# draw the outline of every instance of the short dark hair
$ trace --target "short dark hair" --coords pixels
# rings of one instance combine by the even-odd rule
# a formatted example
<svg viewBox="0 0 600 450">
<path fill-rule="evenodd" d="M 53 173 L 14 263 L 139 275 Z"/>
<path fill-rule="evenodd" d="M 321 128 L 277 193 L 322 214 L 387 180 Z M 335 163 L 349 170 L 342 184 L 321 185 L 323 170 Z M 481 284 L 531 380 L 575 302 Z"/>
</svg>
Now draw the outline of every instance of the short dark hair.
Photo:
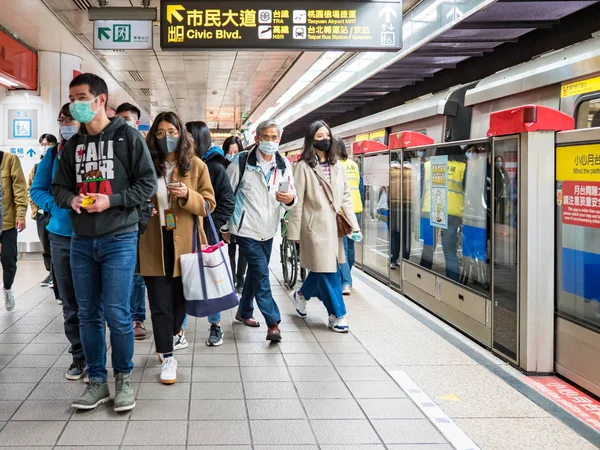
<svg viewBox="0 0 600 450">
<path fill-rule="evenodd" d="M 224 141 L 223 145 L 223 149 L 225 154 L 229 154 L 230 152 L 229 150 L 231 146 L 232 145 L 236 144 L 238 147 L 238 152 L 242 152 L 244 148 L 241 139 L 237 136 L 230 136 Z"/>
<path fill-rule="evenodd" d="M 314 141 L 314 136 L 320 128 L 324 127 L 328 130 L 331 138 L 332 134 L 330 127 L 323 121 L 315 121 L 309 125 L 306 132 L 304 142 L 304 147 L 299 160 L 303 160 L 312 168 L 316 167 L 319 163 L 313 143 Z M 326 155 L 326 163 L 333 166 L 337 160 L 337 155 L 333 148 L 330 148 Z"/>
<path fill-rule="evenodd" d="M 53 145 L 58 143 L 58 141 L 56 137 L 52 134 L 48 133 L 47 135 L 46 133 L 46 140 L 48 143 Z"/>
<path fill-rule="evenodd" d="M 46 138 L 47 134 L 45 133 L 43 134 L 39 137 L 38 143 L 39 142 L 40 145 L 42 141 Z"/>
<path fill-rule="evenodd" d="M 108 90 L 106 82 L 100 77 L 92 73 L 84 73 L 75 77 L 69 84 L 69 88 L 72 88 L 76 86 L 87 85 L 89 86 L 89 91 L 96 97 L 102 94 L 106 95 L 106 105 L 108 105 Z"/>
<path fill-rule="evenodd" d="M 348 154 L 346 147 L 346 145 L 343 140 L 340 136 L 333 136 L 332 139 L 332 146 L 335 150 L 338 156 L 342 161 L 346 161 L 347 160 L 349 155 Z"/>
<path fill-rule="evenodd" d="M 210 148 L 212 144 L 212 139 L 210 130 L 206 123 L 202 121 L 193 121 L 191 122 L 187 122 L 185 126 L 187 130 L 191 135 L 195 145 L 196 149 L 195 148 L 196 154 L 199 158 L 203 158 Z"/>
<path fill-rule="evenodd" d="M 139 108 L 136 107 L 136 106 L 126 102 L 127 103 L 121 103 L 116 110 L 116 114 L 118 115 L 123 112 L 130 112 L 136 115 L 137 119 L 138 120 L 139 120 L 141 116 L 141 112 Z"/>
</svg>

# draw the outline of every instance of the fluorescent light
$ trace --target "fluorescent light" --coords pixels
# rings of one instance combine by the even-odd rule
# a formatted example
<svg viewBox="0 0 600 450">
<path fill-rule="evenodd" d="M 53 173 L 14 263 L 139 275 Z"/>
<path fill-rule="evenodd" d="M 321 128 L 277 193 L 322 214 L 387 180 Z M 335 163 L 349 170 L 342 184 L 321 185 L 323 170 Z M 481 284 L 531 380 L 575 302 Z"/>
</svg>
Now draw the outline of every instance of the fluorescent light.
<svg viewBox="0 0 600 450">
<path fill-rule="evenodd" d="M 11 87 L 17 87 L 20 85 L 7 79 L 3 77 L 0 77 L 0 84 L 2 84 Z"/>
</svg>

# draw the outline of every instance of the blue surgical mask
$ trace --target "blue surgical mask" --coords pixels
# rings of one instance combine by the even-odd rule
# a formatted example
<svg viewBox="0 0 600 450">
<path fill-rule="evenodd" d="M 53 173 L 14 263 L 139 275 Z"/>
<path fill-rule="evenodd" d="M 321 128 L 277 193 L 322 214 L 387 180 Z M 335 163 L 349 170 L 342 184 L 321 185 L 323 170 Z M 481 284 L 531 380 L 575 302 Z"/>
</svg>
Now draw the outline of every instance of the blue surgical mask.
<svg viewBox="0 0 600 450">
<path fill-rule="evenodd" d="M 172 137 L 167 135 L 164 139 L 160 139 L 157 141 L 159 149 L 164 153 L 167 154 L 173 153 L 176 149 L 179 142 L 179 137 Z"/>
<path fill-rule="evenodd" d="M 234 155 L 230 154 L 229 154 L 225 155 L 225 156 L 228 161 L 232 161 L 234 157 Z"/>
<path fill-rule="evenodd" d="M 272 155 L 276 153 L 278 149 L 279 145 L 278 143 L 269 141 L 260 141 L 259 145 L 259 149 L 263 154 L 268 155 Z"/>
<path fill-rule="evenodd" d="M 474 153 L 470 151 L 469 152 L 465 152 L 467 153 L 465 154 L 467 159 L 474 159 Z"/>
<path fill-rule="evenodd" d="M 126 121 L 129 126 L 133 128 L 135 128 L 135 122 Z"/>
<path fill-rule="evenodd" d="M 92 100 L 77 100 L 70 104 L 69 109 L 74 119 L 81 123 L 89 123 L 95 116 L 99 108 L 94 112 L 91 107 L 91 103 L 95 101 L 99 96 L 98 96 Z"/>
<path fill-rule="evenodd" d="M 72 137 L 77 133 L 77 127 L 73 125 L 74 126 L 60 126 L 59 130 L 61 135 L 64 140 L 68 140 Z"/>
<path fill-rule="evenodd" d="M 497 160 L 496 165 L 498 168 L 502 168 L 503 164 L 502 162 L 498 161 Z"/>
<path fill-rule="evenodd" d="M 425 151 L 418 151 L 417 154 L 419 158 L 420 158 L 424 157 L 425 153 Z"/>
</svg>

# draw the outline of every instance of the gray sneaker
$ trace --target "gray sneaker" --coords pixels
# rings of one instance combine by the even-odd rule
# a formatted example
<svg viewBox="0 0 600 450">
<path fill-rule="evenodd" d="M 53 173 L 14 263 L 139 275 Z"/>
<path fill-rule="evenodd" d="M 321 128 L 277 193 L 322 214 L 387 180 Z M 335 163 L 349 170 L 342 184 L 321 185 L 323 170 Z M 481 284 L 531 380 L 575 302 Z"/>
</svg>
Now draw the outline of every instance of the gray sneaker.
<svg viewBox="0 0 600 450">
<path fill-rule="evenodd" d="M 15 305 L 15 298 L 12 289 L 5 289 L 3 290 L 4 294 L 5 307 L 7 311 L 11 311 L 14 309 Z"/>
<path fill-rule="evenodd" d="M 122 412 L 132 410 L 135 406 L 134 392 L 132 386 L 131 373 L 116 373 L 116 391 L 114 401 L 114 412 Z"/>
<path fill-rule="evenodd" d="M 72 408 L 82 410 L 90 410 L 95 408 L 99 405 L 108 402 L 110 399 L 110 394 L 108 386 L 108 383 L 97 380 L 90 380 L 90 381 L 79 398 L 72 403 Z"/>
<path fill-rule="evenodd" d="M 82 378 L 85 374 L 86 370 L 86 361 L 81 358 L 75 357 L 65 375 L 68 380 L 78 380 Z"/>
<path fill-rule="evenodd" d="M 206 346 L 219 346 L 223 344 L 223 332 L 221 327 L 215 324 L 211 324 L 209 336 L 206 342 Z"/>
</svg>

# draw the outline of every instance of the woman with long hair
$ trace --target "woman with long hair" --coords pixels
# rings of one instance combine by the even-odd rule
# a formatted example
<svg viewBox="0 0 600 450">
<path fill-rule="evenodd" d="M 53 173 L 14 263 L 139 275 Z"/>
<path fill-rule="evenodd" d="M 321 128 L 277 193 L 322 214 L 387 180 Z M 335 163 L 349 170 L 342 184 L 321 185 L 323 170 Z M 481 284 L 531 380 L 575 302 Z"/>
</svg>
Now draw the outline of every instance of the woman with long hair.
<svg viewBox="0 0 600 450">
<path fill-rule="evenodd" d="M 147 286 L 156 350 L 162 364 L 160 380 L 164 385 L 176 383 L 177 362 L 173 356 L 174 347 L 183 335 L 179 335 L 186 312 L 181 275 L 180 256 L 192 252 L 193 234 L 198 231 L 202 245 L 208 243 L 202 225 L 202 217 L 207 216 L 207 202 L 211 212 L 215 207 L 215 198 L 206 164 L 196 157 L 194 142 L 177 115 L 172 112 L 163 112 L 157 116 L 147 135 L 147 142 L 158 179 L 158 191 L 152 199 L 158 213 L 149 220 L 148 226 L 140 241 L 139 248 L 141 272 Z"/>
<path fill-rule="evenodd" d="M 329 315 L 328 327 L 336 332 L 348 332 L 349 328 L 346 318 L 346 310 L 342 294 L 340 265 L 346 261 L 342 237 L 338 236 L 337 213 L 343 214 L 351 226 L 353 239 L 360 240 L 362 236 L 355 215 L 345 168 L 337 159 L 336 153 L 331 144 L 332 133 L 328 125 L 317 120 L 308 127 L 304 142 L 304 149 L 294 171 L 298 204 L 289 212 L 288 239 L 300 242 L 301 266 L 310 271 L 301 288 L 294 292 L 293 299 L 297 313 L 302 318 L 306 317 L 306 301 L 313 297 L 318 297 L 324 304 Z"/>
<path fill-rule="evenodd" d="M 244 279 L 247 268 L 247 261 L 240 248 L 236 243 L 235 236 L 232 234 L 228 248 L 229 256 L 232 270 L 236 275 L 236 292 L 241 295 L 244 285 Z M 230 136 L 223 142 L 223 149 L 225 156 L 229 161 L 233 160 L 233 157 L 244 150 L 242 142 L 240 138 L 236 136 Z M 237 267 L 236 265 L 236 247 L 238 251 L 238 256 Z"/>
<path fill-rule="evenodd" d="M 191 135 L 196 147 L 196 154 L 207 166 L 215 195 L 216 206 L 212 215 L 217 232 L 226 224 L 234 210 L 234 196 L 226 169 L 230 162 L 225 157 L 222 149 L 212 143 L 211 134 L 206 122 L 198 121 L 186 123 L 186 129 Z M 206 346 L 220 346 L 223 342 L 223 333 L 221 325 L 221 314 L 217 313 L 207 317 L 210 324 L 209 335 L 206 342 Z M 209 244 L 216 245 L 208 227 L 208 223 L 204 223 L 204 228 Z"/>
</svg>

